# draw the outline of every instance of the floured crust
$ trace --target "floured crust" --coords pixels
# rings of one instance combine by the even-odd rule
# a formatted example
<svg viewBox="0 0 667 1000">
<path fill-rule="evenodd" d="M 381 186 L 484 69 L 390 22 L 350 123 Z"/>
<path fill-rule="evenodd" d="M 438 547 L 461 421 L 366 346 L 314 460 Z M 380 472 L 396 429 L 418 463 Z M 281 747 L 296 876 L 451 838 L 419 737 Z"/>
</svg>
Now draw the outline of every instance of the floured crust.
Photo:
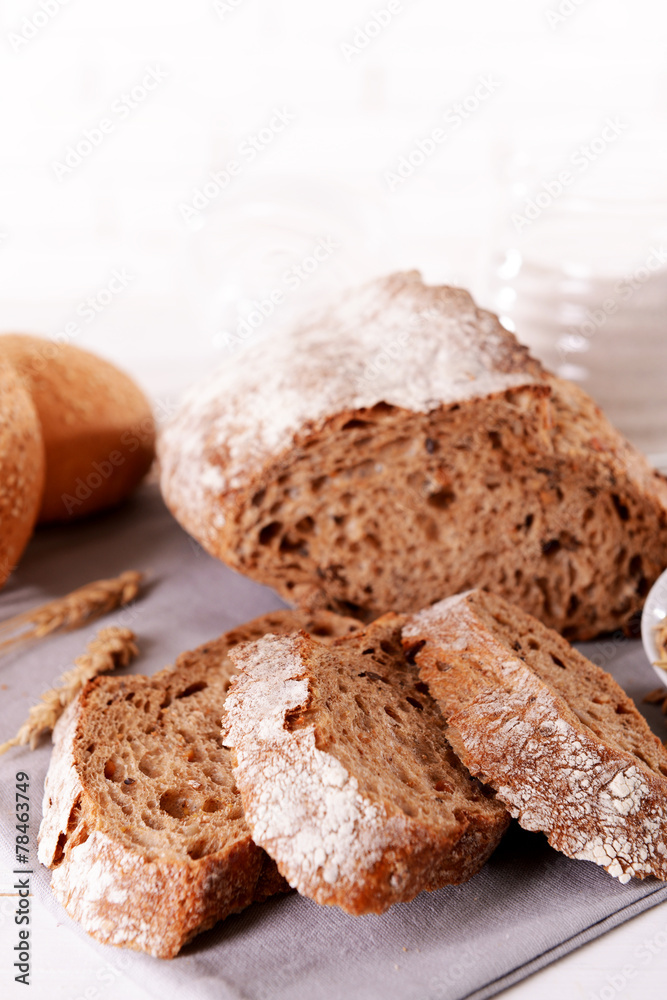
<svg viewBox="0 0 667 1000">
<path fill-rule="evenodd" d="M 242 669 L 228 697 L 223 731 L 226 744 L 235 749 L 235 775 L 254 840 L 268 852 L 290 884 L 319 903 L 336 904 L 351 913 L 382 912 L 395 902 L 411 899 L 420 891 L 463 881 L 475 874 L 496 846 L 507 824 L 507 816 L 495 801 L 485 798 L 450 752 L 439 715 L 432 716 L 430 741 L 422 744 L 414 733 L 416 759 L 425 768 L 423 754 L 427 745 L 441 783 L 419 792 L 438 800 L 437 788 L 458 789 L 456 817 L 444 802 L 437 820 L 416 808 L 414 799 L 404 805 L 401 786 L 393 797 L 382 786 L 396 766 L 400 775 L 410 758 L 400 756 L 398 744 L 388 739 L 381 712 L 375 710 L 368 720 L 368 751 L 375 764 L 378 789 L 354 765 L 353 742 L 358 736 L 366 743 L 364 719 L 354 718 L 342 707 L 340 719 L 329 713 L 333 696 L 323 681 L 328 668 L 319 661 L 317 643 L 302 634 L 282 637 L 270 636 L 233 650 L 232 656 Z M 400 618 L 388 614 L 362 633 L 336 642 L 329 652 L 335 658 L 355 644 L 359 649 L 383 642 L 385 650 Z M 411 701 L 409 682 L 392 697 L 384 686 L 383 695 L 390 700 L 384 712 L 399 721 L 395 705 L 409 701 L 418 707 L 400 716 L 403 732 L 409 733 L 417 712 L 431 712 L 420 691 Z M 384 666 L 385 680 L 376 675 L 377 662 L 371 655 L 358 676 L 376 678 L 384 685 L 396 683 L 401 667 L 393 674 Z M 340 668 L 351 685 L 354 677 L 346 664 Z"/>
<path fill-rule="evenodd" d="M 252 842 L 225 755 L 213 747 L 210 765 L 202 756 L 199 743 L 181 739 L 180 730 L 188 737 L 188 719 L 201 729 L 201 713 L 212 715 L 211 727 L 217 732 L 229 681 L 235 669 L 226 655 L 234 643 L 263 635 L 267 628 L 288 631 L 306 624 L 327 639 L 350 632 L 358 623 L 328 613 L 309 618 L 290 611 L 276 611 L 263 616 L 179 658 L 176 664 L 151 678 L 135 675 L 122 678 L 102 677 L 87 685 L 77 700 L 70 705 L 56 726 L 52 759 L 46 779 L 42 822 L 39 835 L 39 861 L 54 869 L 51 884 L 56 897 L 88 933 L 105 943 L 132 947 L 159 957 L 173 957 L 191 937 L 254 901 L 288 888 L 270 859 Z M 181 803 L 166 801 L 167 815 L 155 808 L 147 809 L 149 826 L 131 815 L 124 821 L 113 803 L 126 794 L 141 795 L 154 784 L 150 754 L 123 754 L 123 737 L 112 754 L 106 747 L 99 760 L 91 761 L 90 747 L 102 742 L 100 730 L 105 724 L 104 712 L 112 712 L 114 722 L 126 718 L 117 705 L 128 699 L 150 706 L 147 717 L 158 734 L 157 746 L 164 744 L 165 765 L 173 772 L 170 784 L 191 787 L 192 810 L 181 809 Z M 172 720 L 161 722 L 154 705 L 179 705 Z M 128 780 L 119 780 L 120 770 L 106 779 L 105 758 L 113 760 Z M 133 747 L 140 746 L 142 737 L 134 718 L 127 731 L 134 739 Z M 213 804 L 230 818 L 216 821 Z M 115 796 L 110 802 L 106 788 Z"/>
<path fill-rule="evenodd" d="M 551 630 L 501 599 L 475 591 L 449 598 L 409 618 L 403 630 L 403 639 L 449 723 L 451 744 L 470 770 L 497 790 L 498 795 L 525 829 L 545 832 L 551 845 L 572 858 L 593 861 L 623 882 L 652 875 L 667 880 L 667 753 L 628 697 L 608 674 L 588 661 Z M 554 679 L 550 682 L 538 657 L 550 657 Z M 506 626 L 515 631 L 516 642 L 509 643 Z"/>
</svg>

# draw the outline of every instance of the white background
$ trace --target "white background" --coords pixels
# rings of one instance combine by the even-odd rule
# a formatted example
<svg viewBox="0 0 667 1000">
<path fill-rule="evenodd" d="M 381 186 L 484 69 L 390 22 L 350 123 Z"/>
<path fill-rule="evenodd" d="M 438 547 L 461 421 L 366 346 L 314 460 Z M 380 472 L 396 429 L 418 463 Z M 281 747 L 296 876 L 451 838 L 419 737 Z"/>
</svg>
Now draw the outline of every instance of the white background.
<svg viewBox="0 0 667 1000">
<path fill-rule="evenodd" d="M 508 162 L 560 162 L 583 140 L 596 136 L 609 118 L 621 120 L 656 148 L 667 143 L 667 70 L 664 5 L 648 0 L 543 0 L 393 1 L 390 22 L 377 34 L 371 19 L 389 3 L 308 3 L 303 0 L 115 0 L 43 0 L 2 0 L 0 15 L 0 327 L 64 337 L 113 359 L 135 374 L 159 403 L 224 358 L 224 337 L 276 286 L 286 291 L 285 273 L 305 262 L 320 239 L 333 241 L 336 249 L 292 289 L 258 332 L 265 335 L 322 292 L 397 267 L 421 267 L 429 279 L 463 283 L 488 305 L 489 269 L 504 214 Z M 516 998 L 662 996 L 667 960 L 664 945 L 648 963 L 636 949 L 665 935 L 667 915 L 657 909 L 608 935 L 510 992 Z M 53 970 L 53 997 L 141 995 L 130 983 L 101 986 L 95 978 L 98 961 L 42 913 L 52 951 L 39 959 Z M 447 139 L 399 184 L 389 174 L 436 128 L 447 126 Z M 203 186 L 235 159 L 241 169 L 199 212 L 183 210 Z M 252 155 L 253 137 L 277 121 L 276 110 L 290 122 Z M 653 195 L 664 208 L 665 184 L 660 179 Z"/>
</svg>

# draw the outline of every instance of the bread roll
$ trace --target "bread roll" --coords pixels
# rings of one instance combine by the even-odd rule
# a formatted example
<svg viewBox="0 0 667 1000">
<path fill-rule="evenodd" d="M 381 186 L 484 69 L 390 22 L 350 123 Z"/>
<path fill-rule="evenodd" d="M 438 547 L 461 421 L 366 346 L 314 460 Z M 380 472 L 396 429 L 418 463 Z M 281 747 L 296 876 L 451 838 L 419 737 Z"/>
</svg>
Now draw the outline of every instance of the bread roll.
<svg viewBox="0 0 667 1000">
<path fill-rule="evenodd" d="M 15 366 L 32 397 L 41 423 L 46 457 L 46 478 L 39 522 L 67 521 L 116 504 L 132 491 L 147 471 L 154 457 L 155 427 L 149 402 L 133 380 L 110 363 L 78 347 L 28 335 L 7 334 L 0 336 L 0 356 Z"/>
<path fill-rule="evenodd" d="M 45 471 L 44 448 L 37 412 L 30 396 L 12 367 L 0 359 L 0 586 L 3 585 L 24 549 L 32 532 L 41 502 Z"/>
</svg>

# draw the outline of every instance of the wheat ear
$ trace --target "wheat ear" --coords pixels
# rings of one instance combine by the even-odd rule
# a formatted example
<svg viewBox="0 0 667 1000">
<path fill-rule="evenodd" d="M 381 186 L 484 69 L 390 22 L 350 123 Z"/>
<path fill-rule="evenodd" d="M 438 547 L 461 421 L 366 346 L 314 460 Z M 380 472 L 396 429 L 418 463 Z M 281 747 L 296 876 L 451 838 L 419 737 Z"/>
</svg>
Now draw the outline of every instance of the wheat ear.
<svg viewBox="0 0 667 1000">
<path fill-rule="evenodd" d="M 55 632 L 74 630 L 131 601 L 138 594 L 143 574 L 136 571 L 128 571 L 115 578 L 99 580 L 88 584 L 63 597 L 8 619 L 0 624 L 0 654 L 17 643 L 36 641 Z"/>
<path fill-rule="evenodd" d="M 75 659 L 73 668 L 61 675 L 62 684 L 42 694 L 40 702 L 29 710 L 28 718 L 14 738 L 0 745 L 0 756 L 13 746 L 29 744 L 34 750 L 41 735 L 52 730 L 65 709 L 76 697 L 87 681 L 100 674 L 128 665 L 138 653 L 135 634 L 128 628 L 112 626 L 101 630 L 87 646 L 85 653 Z"/>
</svg>

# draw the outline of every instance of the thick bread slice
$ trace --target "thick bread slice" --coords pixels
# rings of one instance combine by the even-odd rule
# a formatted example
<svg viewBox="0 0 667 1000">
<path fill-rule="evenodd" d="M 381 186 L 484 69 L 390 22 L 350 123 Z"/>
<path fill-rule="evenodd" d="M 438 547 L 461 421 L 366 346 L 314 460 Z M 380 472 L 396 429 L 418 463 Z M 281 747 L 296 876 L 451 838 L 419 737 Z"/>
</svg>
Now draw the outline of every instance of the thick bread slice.
<svg viewBox="0 0 667 1000">
<path fill-rule="evenodd" d="M 440 705 L 449 724 L 449 741 L 470 770 L 497 790 L 498 795 L 525 829 L 544 831 L 553 846 L 572 858 L 594 861 L 623 882 L 652 874 L 667 880 L 667 752 L 635 706 L 611 676 L 585 658 L 557 634 L 527 614 L 495 596 L 475 591 L 445 600 L 408 619 L 402 634 L 408 657 L 416 660 L 421 676 Z"/>
<path fill-rule="evenodd" d="M 252 842 L 232 775 L 229 751 L 221 745 L 220 726 L 224 702 L 234 668 L 227 655 L 232 645 L 272 632 L 309 628 L 323 638 L 345 634 L 359 623 L 321 612 L 310 618 L 287 610 L 268 613 L 177 659 L 175 666 L 152 676 L 100 677 L 89 683 L 60 720 L 54 734 L 55 747 L 46 781 L 39 845 L 39 861 L 53 869 L 52 888 L 57 898 L 86 931 L 104 943 L 129 946 L 159 957 L 173 957 L 192 936 L 252 902 L 288 888 L 267 856 Z"/>
<path fill-rule="evenodd" d="M 414 612 L 448 595 L 477 586 L 497 592 L 570 637 L 587 638 L 606 630 L 628 627 L 654 579 L 667 564 L 667 482 L 615 431 L 586 393 L 546 372 L 501 324 L 460 289 L 426 286 L 416 272 L 392 275 L 344 295 L 317 316 L 226 361 L 224 367 L 191 392 L 163 432 L 160 448 L 163 493 L 176 518 L 212 553 L 240 571 L 270 585 L 298 606 L 343 608 L 367 620 L 387 611 Z"/>
<path fill-rule="evenodd" d="M 384 615 L 365 630 L 336 641 L 328 648 L 304 634 L 272 636 L 236 648 L 230 655 L 241 670 L 227 698 L 224 743 L 235 748 L 235 775 L 254 840 L 268 852 L 290 884 L 319 903 L 336 904 L 351 914 L 382 913 L 394 902 L 409 900 L 422 891 L 465 881 L 480 869 L 498 843 L 510 819 L 504 808 L 467 772 L 448 745 L 442 715 L 402 653 L 400 638 L 401 616 Z"/>
</svg>

